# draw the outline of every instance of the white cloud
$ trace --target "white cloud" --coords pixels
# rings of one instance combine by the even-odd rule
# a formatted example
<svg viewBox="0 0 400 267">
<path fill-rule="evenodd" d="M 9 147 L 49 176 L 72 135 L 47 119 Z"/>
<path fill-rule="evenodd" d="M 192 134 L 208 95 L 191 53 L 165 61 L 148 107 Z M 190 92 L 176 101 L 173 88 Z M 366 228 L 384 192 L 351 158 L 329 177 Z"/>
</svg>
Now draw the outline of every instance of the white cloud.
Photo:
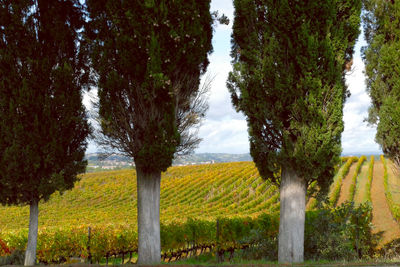
<svg viewBox="0 0 400 267">
<path fill-rule="evenodd" d="M 217 28 L 215 32 L 215 37 L 213 44 L 215 48 L 215 52 L 210 58 L 209 73 L 217 75 L 213 83 L 210 98 L 210 108 L 207 114 L 207 119 L 201 129 L 199 135 L 204 139 L 197 152 L 215 152 L 244 153 L 249 151 L 247 128 L 244 116 L 235 112 L 231 105 L 230 96 L 226 86 L 226 79 L 231 67 L 230 63 L 231 59 L 229 55 L 230 47 L 230 34 L 226 30 Z M 342 143 L 343 153 L 349 154 L 354 153 L 372 152 L 379 153 L 380 149 L 374 140 L 376 130 L 367 125 L 364 121 L 368 114 L 368 108 L 370 105 L 370 99 L 365 90 L 365 77 L 363 73 L 365 67 L 362 61 L 359 50 L 365 43 L 364 37 L 360 35 L 359 40 L 356 45 L 356 51 L 353 66 L 353 71 L 347 75 L 346 82 L 351 93 L 351 97 L 346 102 L 344 109 L 344 115 L 345 129 L 342 135 Z M 224 6 L 221 1 L 219 6 Z"/>
<path fill-rule="evenodd" d="M 196 152 L 199 153 L 205 152 L 224 153 L 249 153 L 249 146 L 246 120 L 243 114 L 236 112 L 231 103 L 230 95 L 226 86 L 226 82 L 228 75 L 232 68 L 230 62 L 231 62 L 230 51 L 230 38 L 233 19 L 233 8 L 231 0 L 212 0 L 211 5 L 211 11 L 218 10 L 219 14 L 224 14 L 228 16 L 230 20 L 229 26 L 223 25 L 217 25 L 214 32 L 213 41 L 214 52 L 210 57 L 210 64 L 208 68 L 208 73 L 214 78 L 212 85 L 209 101 L 209 109 L 204 122 L 199 131 L 199 135 L 203 140 Z"/>
<path fill-rule="evenodd" d="M 342 137 L 342 146 L 344 154 L 361 153 L 381 153 L 379 146 L 374 140 L 376 132 L 376 129 L 367 125 L 367 122 L 364 121 L 368 114 L 368 109 L 371 104 L 371 100 L 366 92 L 365 77 L 364 73 L 365 65 L 361 59 L 359 51 L 356 51 L 353 66 L 353 72 L 346 77 L 346 82 L 351 93 L 350 98 L 346 101 L 344 109 L 344 118 L 345 128 Z M 356 49 L 360 49 L 361 45 L 365 45 L 365 41 L 361 35 L 356 45 Z"/>
<path fill-rule="evenodd" d="M 204 124 L 200 129 L 199 135 L 203 140 L 200 147 L 197 149 L 196 153 L 203 153 L 207 152 L 212 153 L 249 153 L 249 146 L 247 130 L 247 125 L 245 120 L 230 119 L 228 120 L 219 121 L 211 120 L 207 120 Z"/>
<path fill-rule="evenodd" d="M 210 58 L 211 63 L 208 69 L 208 75 L 214 78 L 211 85 L 212 86 L 210 94 L 209 103 L 210 108 L 207 113 L 207 118 L 210 120 L 215 120 L 219 121 L 233 118 L 236 119 L 240 119 L 244 120 L 244 116 L 241 114 L 236 112 L 233 107 L 231 103 L 230 94 L 226 86 L 226 82 L 228 75 L 232 68 L 231 69 L 230 59 L 229 55 L 220 55 L 212 55 Z"/>
</svg>

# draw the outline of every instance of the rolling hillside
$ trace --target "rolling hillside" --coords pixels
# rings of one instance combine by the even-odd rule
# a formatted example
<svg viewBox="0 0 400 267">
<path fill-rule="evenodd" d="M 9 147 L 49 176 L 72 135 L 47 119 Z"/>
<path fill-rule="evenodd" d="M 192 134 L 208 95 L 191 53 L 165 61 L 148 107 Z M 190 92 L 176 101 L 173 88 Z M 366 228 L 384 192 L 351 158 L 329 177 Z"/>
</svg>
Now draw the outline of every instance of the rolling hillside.
<svg viewBox="0 0 400 267">
<path fill-rule="evenodd" d="M 180 167 L 171 167 L 162 175 L 161 190 L 161 221 L 165 223 L 184 220 L 190 217 L 198 219 L 213 220 L 219 216 L 229 217 L 246 216 L 254 217 L 263 212 L 275 212 L 279 210 L 279 195 L 275 186 L 263 181 L 253 163 L 249 162 L 237 162 Z M 48 202 L 39 204 L 39 227 L 61 227 L 67 225 L 82 225 L 93 226 L 107 224 L 136 224 L 136 175 L 134 170 L 123 170 L 98 173 L 83 174 L 72 190 L 61 195 L 57 193 L 51 196 Z M 29 207 L 0 207 L 0 231 L 20 230 L 28 227 Z"/>
<path fill-rule="evenodd" d="M 279 193 L 276 186 L 262 180 L 253 162 L 235 162 L 176 167 L 171 167 L 162 175 L 161 190 L 161 222 L 181 234 L 179 227 L 191 219 L 201 222 L 198 226 L 208 221 L 215 224 L 217 218 L 256 218 L 262 214 L 277 214 L 279 210 Z M 75 234 L 80 236 L 77 240 L 79 246 L 84 248 L 87 241 L 87 226 L 94 228 L 102 239 L 101 244 L 108 244 L 109 250 L 99 250 L 97 255 L 102 255 L 118 245 L 106 243 L 108 232 L 117 239 L 119 231 L 129 238 L 124 243 L 132 245 L 127 251 L 134 251 L 136 242 L 136 175 L 134 170 L 113 171 L 83 174 L 72 190 L 61 195 L 57 193 L 51 196 L 50 201 L 39 204 L 39 238 L 47 238 L 39 242 L 60 242 L 53 238 L 60 233 L 63 238 Z M 399 173 L 394 170 L 392 162 L 371 157 L 365 160 L 360 158 L 347 158 L 334 178 L 329 195 L 330 201 L 334 206 L 352 200 L 357 204 L 369 202 L 372 207 L 375 232 L 383 231 L 382 245 L 396 238 L 400 238 L 400 229 L 399 224 L 400 212 Z M 29 207 L 0 207 L 0 238 L 14 238 L 11 242 L 17 246 L 24 240 L 28 227 Z M 46 245 L 42 243 L 40 253 L 50 253 Z M 316 205 L 309 201 L 307 206 L 310 210 Z M 213 229 L 215 225 L 207 228 Z"/>
</svg>

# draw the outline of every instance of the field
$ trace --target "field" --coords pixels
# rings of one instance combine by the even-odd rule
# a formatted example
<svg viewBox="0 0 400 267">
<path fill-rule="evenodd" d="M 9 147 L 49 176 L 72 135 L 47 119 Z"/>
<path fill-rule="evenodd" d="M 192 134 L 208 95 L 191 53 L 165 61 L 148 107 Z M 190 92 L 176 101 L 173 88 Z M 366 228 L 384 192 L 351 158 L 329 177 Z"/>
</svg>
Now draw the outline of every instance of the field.
<svg viewBox="0 0 400 267">
<path fill-rule="evenodd" d="M 275 186 L 263 181 L 259 175 L 253 163 L 247 162 L 229 163 L 191 166 L 187 167 L 172 167 L 162 175 L 161 190 L 161 222 L 166 223 L 178 221 L 186 221 L 189 217 L 198 219 L 211 220 L 221 216 L 226 217 L 255 217 L 266 211 L 279 211 L 279 194 Z M 40 203 L 39 227 L 62 227 L 66 225 L 76 225 L 99 226 L 107 224 L 136 224 L 136 175 L 134 170 L 122 170 L 97 173 L 84 174 L 72 190 L 61 195 L 57 193 L 53 195 L 47 203 Z M 2 231 L 16 230 L 28 227 L 29 207 L 0 207 L 0 223 Z"/>
<path fill-rule="evenodd" d="M 245 225 L 255 224 L 261 215 L 277 218 L 279 211 L 279 192 L 276 186 L 260 178 L 253 162 L 238 162 L 178 167 L 171 167 L 162 175 L 161 190 L 161 214 L 163 245 L 165 253 L 175 251 L 189 240 L 188 231 L 198 238 L 203 235 L 204 249 L 210 248 L 216 240 L 204 238 L 207 234 L 215 236 L 215 225 L 217 218 L 226 218 L 226 226 L 237 224 L 238 220 Z M 136 178 L 134 170 L 121 170 L 96 173 L 83 174 L 72 190 L 61 195 L 56 192 L 47 203 L 40 203 L 39 224 L 39 256 L 50 262 L 59 255 L 52 255 L 52 249 L 64 250 L 54 243 L 66 242 L 69 246 L 86 248 L 88 241 L 88 227 L 92 228 L 92 254 L 105 255 L 134 252 L 136 248 Z M 399 176 L 390 161 L 362 157 L 348 159 L 338 170 L 331 187 L 329 197 L 332 205 L 339 205 L 346 201 L 353 201 L 357 204 L 368 202 L 372 204 L 374 232 L 384 231 L 380 246 L 396 238 L 400 238 L 400 227 L 395 218 L 400 219 L 400 187 Z M 11 248 L 23 248 L 28 225 L 29 207 L 0 207 L 0 236 Z M 225 238 L 227 243 L 237 245 L 230 235 L 239 235 L 235 232 L 227 232 Z M 89 251 L 70 250 L 68 254 L 78 253 L 83 257 L 89 257 Z M 250 228 L 244 228 L 240 230 L 243 236 Z M 307 206 L 311 210 L 314 206 L 311 199 Z M 182 240 L 176 240 L 178 235 L 182 235 Z M 193 230 L 179 230 L 185 228 Z"/>
</svg>

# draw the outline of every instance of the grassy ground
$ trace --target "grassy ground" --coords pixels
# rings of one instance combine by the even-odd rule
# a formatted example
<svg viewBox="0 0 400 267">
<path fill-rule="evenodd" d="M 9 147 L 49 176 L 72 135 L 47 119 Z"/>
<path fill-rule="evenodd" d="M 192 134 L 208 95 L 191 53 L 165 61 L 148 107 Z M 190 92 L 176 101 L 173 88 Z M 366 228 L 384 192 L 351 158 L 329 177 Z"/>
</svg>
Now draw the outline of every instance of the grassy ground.
<svg viewBox="0 0 400 267">
<path fill-rule="evenodd" d="M 398 266 L 400 263 L 400 258 L 390 260 L 378 259 L 366 261 L 358 260 L 360 261 L 331 261 L 321 260 L 319 261 L 307 260 L 302 263 L 288 264 L 280 264 L 276 261 L 272 261 L 265 259 L 253 260 L 255 259 L 245 259 L 241 253 L 242 252 L 235 252 L 235 255 L 231 261 L 229 261 L 229 253 L 224 254 L 224 262 L 218 262 L 215 253 L 204 253 L 194 257 L 186 258 L 168 263 L 162 262 L 160 266 L 181 266 L 179 267 L 188 266 L 266 266 L 319 266 Z M 108 266 L 122 266 L 122 258 L 117 258 L 109 257 Z M 83 267 L 85 266 L 92 267 L 97 265 L 88 265 L 84 263 L 76 262 L 71 261 L 59 266 L 78 266 Z M 137 254 L 134 254 L 130 263 L 126 256 L 123 265 L 124 266 L 139 266 L 134 263 L 137 261 Z M 105 266 L 107 261 L 103 258 L 98 266 Z"/>
<path fill-rule="evenodd" d="M 215 254 L 203 254 L 203 255 L 188 259 L 184 259 L 173 263 L 163 264 L 170 266 L 232 266 L 294 266 L 399 266 L 400 262 L 398 259 L 391 260 L 361 261 L 354 261 L 350 262 L 342 261 L 317 261 L 307 260 L 302 263 L 288 264 L 280 264 L 276 261 L 260 260 L 246 260 L 242 258 L 236 256 L 230 261 L 226 261 L 218 264 Z M 226 259 L 228 256 L 226 254 Z"/>
<path fill-rule="evenodd" d="M 375 232 L 383 231 L 383 236 L 380 245 L 387 243 L 396 238 L 400 236 L 400 229 L 399 225 L 393 218 L 391 213 L 386 199 L 383 181 L 383 175 L 384 171 L 382 161 L 377 161 L 379 162 L 375 162 L 372 182 L 371 189 L 371 194 L 373 211 L 373 218 L 372 222 L 375 227 Z"/>
<path fill-rule="evenodd" d="M 342 184 L 340 194 L 337 204 L 337 206 L 339 206 L 346 201 L 350 200 L 349 199 L 349 193 L 350 187 L 352 183 L 352 178 L 354 175 L 356 168 L 357 164 L 355 161 L 351 166 L 349 171 L 347 175 L 344 178 L 342 182 Z"/>
<path fill-rule="evenodd" d="M 358 205 L 366 201 L 366 187 L 368 176 L 369 161 L 367 162 L 365 162 L 361 168 L 360 173 L 358 177 L 356 187 L 356 191 L 354 199 L 355 204 Z"/>
<path fill-rule="evenodd" d="M 338 182 L 341 178 L 343 181 L 343 177 L 341 177 L 341 173 L 343 172 L 343 168 L 344 169 L 346 164 L 341 164 L 343 165 L 339 168 L 334 176 L 330 186 L 328 194 L 328 198 L 331 200 L 332 199 L 334 194 L 336 190 L 335 191 Z M 342 181 L 341 180 L 340 183 L 340 187 L 342 183 Z"/>
<path fill-rule="evenodd" d="M 207 264 L 187 263 L 177 263 L 154 265 L 150 265 L 156 267 L 175 266 L 182 267 L 209 266 L 233 266 L 254 267 L 258 266 L 263 267 L 277 267 L 294 266 L 327 267 L 352 266 L 399 266 L 400 262 L 386 262 L 382 261 L 374 262 L 340 262 L 342 261 L 334 262 L 307 262 L 295 264 L 280 264 L 272 262 L 258 261 L 248 261 L 250 262 L 236 263 L 228 263 L 230 262 L 219 264 L 211 263 Z M 78 263 L 79 264 L 52 265 L 52 266 L 73 267 L 99 267 L 105 265 L 87 264 L 82 264 Z M 125 264 L 120 266 L 128 267 L 137 267 L 140 265 L 132 264 Z M 18 265 L 13 265 L 13 267 L 18 267 Z M 118 266 L 120 265 L 109 265 L 112 266 Z M 36 266 L 41 266 L 40 264 Z"/>
</svg>

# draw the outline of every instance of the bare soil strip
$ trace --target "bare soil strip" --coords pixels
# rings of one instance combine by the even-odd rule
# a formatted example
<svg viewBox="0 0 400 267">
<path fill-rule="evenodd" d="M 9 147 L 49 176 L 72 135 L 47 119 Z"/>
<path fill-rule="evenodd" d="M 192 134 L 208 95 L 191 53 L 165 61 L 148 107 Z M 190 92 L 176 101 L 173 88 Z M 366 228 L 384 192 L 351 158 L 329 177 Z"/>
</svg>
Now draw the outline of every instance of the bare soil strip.
<svg viewBox="0 0 400 267">
<path fill-rule="evenodd" d="M 383 181 L 384 171 L 382 161 L 377 161 L 379 162 L 375 162 L 374 167 L 371 189 L 372 207 L 373 207 L 372 212 L 373 215 L 372 222 L 375 227 L 374 232 L 383 232 L 382 239 L 380 243 L 380 247 L 394 239 L 400 237 L 400 228 L 397 222 L 393 218 L 388 205 L 386 198 Z"/>
<path fill-rule="evenodd" d="M 337 206 L 339 206 L 346 201 L 349 200 L 349 192 L 352 181 L 352 178 L 355 172 L 357 164 L 357 162 L 354 162 L 351 166 L 349 171 L 347 175 L 343 178 L 342 183 L 340 194 L 337 204 Z"/>
<path fill-rule="evenodd" d="M 366 193 L 366 186 L 368 179 L 368 173 L 369 165 L 370 161 L 366 162 L 362 165 L 359 175 L 357 179 L 356 190 L 354 198 L 354 202 L 357 206 L 358 205 L 366 201 L 366 197 L 365 199 Z"/>
</svg>

